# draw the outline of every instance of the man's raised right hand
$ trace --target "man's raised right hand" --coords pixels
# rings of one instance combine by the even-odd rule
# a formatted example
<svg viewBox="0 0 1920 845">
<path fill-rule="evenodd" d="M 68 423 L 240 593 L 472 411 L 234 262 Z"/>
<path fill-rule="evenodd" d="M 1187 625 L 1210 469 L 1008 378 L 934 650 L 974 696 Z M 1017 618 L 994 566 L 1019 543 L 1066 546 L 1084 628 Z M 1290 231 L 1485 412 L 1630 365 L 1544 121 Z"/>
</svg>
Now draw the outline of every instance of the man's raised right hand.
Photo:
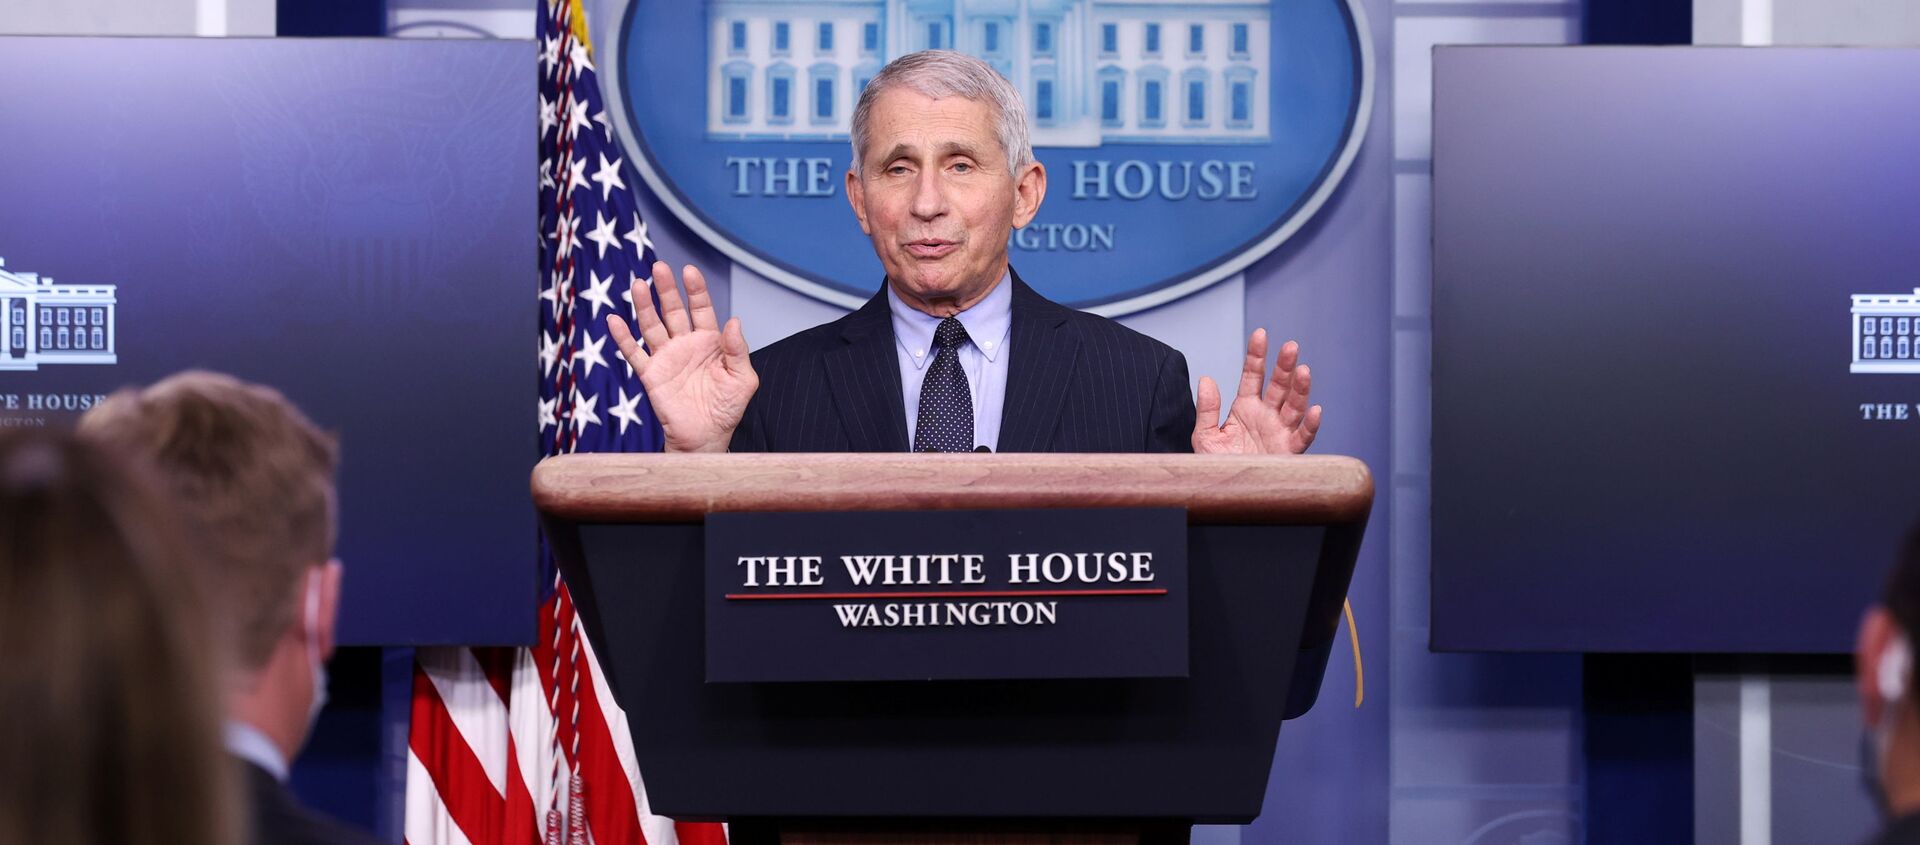
<svg viewBox="0 0 1920 845">
<path fill-rule="evenodd" d="M 662 424 L 667 452 L 725 452 L 749 402 L 759 385 L 737 317 L 729 320 L 721 330 L 702 273 L 690 264 L 683 269 L 686 296 L 684 303 L 670 268 L 662 261 L 652 266 L 652 285 L 661 303 L 658 314 L 645 290 L 635 290 L 632 297 L 643 348 L 620 315 L 610 313 L 607 326 L 620 351 L 642 381 L 655 414 Z"/>
</svg>

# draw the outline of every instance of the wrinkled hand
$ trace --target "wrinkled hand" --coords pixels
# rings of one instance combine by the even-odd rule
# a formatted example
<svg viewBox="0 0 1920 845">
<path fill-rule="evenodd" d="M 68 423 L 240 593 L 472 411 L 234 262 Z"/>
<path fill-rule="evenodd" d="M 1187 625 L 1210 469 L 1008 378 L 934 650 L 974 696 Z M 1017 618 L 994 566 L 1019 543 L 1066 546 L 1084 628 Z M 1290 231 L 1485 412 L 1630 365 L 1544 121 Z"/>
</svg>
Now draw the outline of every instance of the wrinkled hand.
<svg viewBox="0 0 1920 845">
<path fill-rule="evenodd" d="M 1191 442 L 1196 453 L 1258 454 L 1263 453 L 1303 453 L 1312 443 L 1322 420 L 1322 406 L 1308 404 L 1312 377 L 1308 367 L 1298 364 L 1299 344 L 1289 340 L 1279 352 L 1271 381 L 1263 385 L 1263 370 L 1268 341 L 1265 329 L 1256 330 L 1251 337 L 1237 393 L 1224 424 L 1219 425 L 1221 397 L 1217 385 L 1208 377 L 1201 377 L 1196 400 L 1197 421 Z"/>
<path fill-rule="evenodd" d="M 725 452 L 749 402 L 759 384 L 738 319 L 730 319 L 721 330 L 702 274 L 690 264 L 683 269 L 686 296 L 684 304 L 670 268 L 662 261 L 652 265 L 653 286 L 660 300 L 659 314 L 644 290 L 633 291 L 637 325 L 646 347 L 637 342 L 623 318 L 616 313 L 608 316 L 608 329 L 620 351 L 642 381 L 655 414 L 663 426 L 667 452 Z"/>
</svg>

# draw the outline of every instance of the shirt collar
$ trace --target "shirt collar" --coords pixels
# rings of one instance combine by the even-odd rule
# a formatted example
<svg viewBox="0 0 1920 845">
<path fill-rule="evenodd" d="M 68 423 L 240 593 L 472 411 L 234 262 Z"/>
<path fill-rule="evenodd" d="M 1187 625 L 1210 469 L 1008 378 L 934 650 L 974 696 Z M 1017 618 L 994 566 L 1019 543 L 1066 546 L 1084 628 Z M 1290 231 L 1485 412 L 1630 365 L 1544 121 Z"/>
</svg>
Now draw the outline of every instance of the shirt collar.
<svg viewBox="0 0 1920 845">
<path fill-rule="evenodd" d="M 276 745 L 263 733 L 252 725 L 237 721 L 228 721 L 224 728 L 224 740 L 227 750 L 233 755 L 260 767 L 284 784 L 288 777 L 288 763 Z"/>
<path fill-rule="evenodd" d="M 981 301 L 955 315 L 966 329 L 973 344 L 988 361 L 995 361 L 1004 348 L 1011 321 L 1011 277 L 1010 269 Z M 889 283 L 886 288 L 894 331 L 898 343 L 916 369 L 923 369 L 933 356 L 933 335 L 942 319 L 910 307 L 900 298 Z"/>
</svg>

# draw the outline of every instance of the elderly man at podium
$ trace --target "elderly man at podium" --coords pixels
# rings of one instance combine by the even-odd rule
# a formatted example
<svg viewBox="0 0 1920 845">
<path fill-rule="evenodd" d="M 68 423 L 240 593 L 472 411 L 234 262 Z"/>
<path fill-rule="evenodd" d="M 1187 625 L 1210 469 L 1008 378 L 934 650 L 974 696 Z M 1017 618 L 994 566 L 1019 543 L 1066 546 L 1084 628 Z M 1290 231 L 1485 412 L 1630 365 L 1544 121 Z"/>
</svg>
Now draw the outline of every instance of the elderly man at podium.
<svg viewBox="0 0 1920 845">
<path fill-rule="evenodd" d="M 1263 377 L 1268 340 L 1263 329 L 1252 333 L 1234 401 L 1221 425 L 1219 388 L 1202 376 L 1196 400 L 1187 394 L 1188 370 L 1182 353 L 1109 320 L 1054 304 L 1031 289 L 1008 263 L 1009 234 L 1033 220 L 1047 191 L 1046 169 L 1033 158 L 1024 106 L 1013 86 L 983 61 L 951 51 L 922 51 L 897 58 L 872 79 L 858 101 L 852 124 L 853 166 L 846 176 L 847 199 L 887 274 L 882 290 L 855 313 L 784 339 L 750 356 L 737 317 L 720 327 L 701 272 L 684 267 L 685 296 L 665 263 L 652 268 L 659 310 L 644 296 L 635 299 L 640 343 L 620 315 L 609 316 L 610 332 L 645 386 L 671 452 L 801 452 L 900 451 L 1300 453 L 1312 444 L 1323 410 L 1308 403 L 1311 375 L 1292 340 L 1280 349 L 1271 381 Z"/>
</svg>

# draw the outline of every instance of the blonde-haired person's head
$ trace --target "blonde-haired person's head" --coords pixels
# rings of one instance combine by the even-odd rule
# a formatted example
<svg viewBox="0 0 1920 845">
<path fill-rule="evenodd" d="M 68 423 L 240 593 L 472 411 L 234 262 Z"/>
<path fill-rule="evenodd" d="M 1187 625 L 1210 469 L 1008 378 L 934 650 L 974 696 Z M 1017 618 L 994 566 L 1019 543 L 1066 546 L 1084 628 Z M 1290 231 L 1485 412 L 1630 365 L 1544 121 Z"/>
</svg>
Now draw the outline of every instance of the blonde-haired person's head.
<svg viewBox="0 0 1920 845">
<path fill-rule="evenodd" d="M 140 462 L 105 446 L 63 434 L 0 432 L 0 842 L 90 845 L 233 845 L 239 832 L 236 772 L 222 745 L 218 683 L 220 655 L 206 621 L 203 593 L 182 564 L 184 553 L 176 516 Z"/>
<path fill-rule="evenodd" d="M 233 632 L 243 673 L 262 668 L 300 612 L 301 588 L 311 569 L 328 561 L 333 551 L 337 521 L 334 480 L 338 451 L 335 441 L 275 389 L 209 371 L 186 371 L 145 387 L 119 390 L 81 417 L 80 431 L 110 441 L 153 462 L 187 518 L 199 552 L 194 563 L 211 577 L 222 623 Z"/>
</svg>

